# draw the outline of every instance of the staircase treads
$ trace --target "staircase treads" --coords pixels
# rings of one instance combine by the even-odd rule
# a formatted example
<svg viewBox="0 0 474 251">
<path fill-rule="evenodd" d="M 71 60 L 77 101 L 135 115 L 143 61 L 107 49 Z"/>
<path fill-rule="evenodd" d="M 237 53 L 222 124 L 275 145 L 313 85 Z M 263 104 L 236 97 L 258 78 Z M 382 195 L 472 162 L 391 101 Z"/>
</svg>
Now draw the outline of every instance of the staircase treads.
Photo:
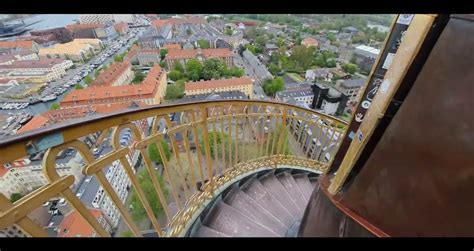
<svg viewBox="0 0 474 251">
<path fill-rule="evenodd" d="M 247 194 L 237 188 L 238 189 L 233 190 L 231 195 L 227 196 L 224 200 L 224 202 L 235 208 L 245 215 L 264 226 L 281 235 L 282 237 L 287 231 L 288 227 L 264 208 L 263 208 Z"/>
<path fill-rule="evenodd" d="M 198 230 L 195 236 L 196 237 L 232 237 L 223 233 L 207 227 L 202 225 L 201 225 Z"/>
<path fill-rule="evenodd" d="M 288 192 L 297 204 L 299 209 L 300 209 L 301 214 L 303 213 L 305 208 L 307 204 L 307 202 L 303 193 L 299 188 L 292 176 L 289 172 L 283 172 L 276 175 L 276 176 L 279 181 Z"/>
<path fill-rule="evenodd" d="M 222 202 L 218 202 L 211 211 L 208 215 L 203 223 L 203 225 L 230 236 L 237 237 L 275 237 L 279 235 L 264 227 L 260 225 L 246 216 L 242 214 L 236 209 Z"/>
<path fill-rule="evenodd" d="M 293 216 L 293 217 L 298 219 L 302 217 L 302 213 L 301 215 L 298 206 L 294 200 L 285 188 L 277 179 L 272 172 L 270 172 L 259 178 L 260 183 L 266 188 L 266 190 L 272 194 L 274 198 L 276 198 Z"/>
<path fill-rule="evenodd" d="M 295 173 L 297 174 L 293 174 L 293 177 L 300 189 L 304 194 L 306 199 L 306 201 L 308 201 L 311 195 L 313 189 L 310 183 L 306 173 Z"/>
<path fill-rule="evenodd" d="M 262 207 L 266 209 L 283 223 L 288 227 L 289 227 L 297 220 L 277 199 L 273 197 L 257 179 L 255 179 L 250 183 L 248 183 L 242 186 L 242 190 L 251 197 Z"/>
</svg>

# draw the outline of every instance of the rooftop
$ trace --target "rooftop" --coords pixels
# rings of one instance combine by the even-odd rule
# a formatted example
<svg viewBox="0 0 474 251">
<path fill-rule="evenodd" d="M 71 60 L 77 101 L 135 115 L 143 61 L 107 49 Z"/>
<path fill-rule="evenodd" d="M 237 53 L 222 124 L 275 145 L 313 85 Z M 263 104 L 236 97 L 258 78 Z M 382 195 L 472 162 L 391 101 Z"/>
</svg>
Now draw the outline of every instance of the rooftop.
<svg viewBox="0 0 474 251">
<path fill-rule="evenodd" d="M 114 82 L 126 71 L 130 68 L 131 68 L 131 63 L 127 61 L 123 61 L 125 62 L 116 62 L 114 63 L 108 68 L 104 71 L 103 70 L 97 78 L 97 79 L 92 82 L 92 86 L 102 85 L 106 86 L 110 86 Z"/>
<path fill-rule="evenodd" d="M 252 81 L 250 78 L 246 77 L 242 77 L 240 78 L 221 79 L 217 80 L 204 80 L 193 82 L 189 82 L 185 83 L 185 90 L 187 91 L 192 90 L 213 89 L 217 88 L 218 87 L 228 87 L 246 85 L 252 85 Z"/>
<path fill-rule="evenodd" d="M 361 86 L 365 84 L 367 79 L 363 78 L 359 78 L 361 79 L 350 79 L 346 80 L 341 83 L 341 86 L 348 88 L 360 87 Z"/>
<path fill-rule="evenodd" d="M 60 231 L 58 235 L 60 237 L 92 237 L 94 230 L 80 214 L 77 211 L 73 210 L 66 215 L 60 225 Z M 99 209 L 89 209 L 92 215 L 97 219 L 103 214 Z"/>
<path fill-rule="evenodd" d="M 0 48 L 23 48 L 32 49 L 34 45 L 34 42 L 32 41 L 0 41 Z"/>
</svg>

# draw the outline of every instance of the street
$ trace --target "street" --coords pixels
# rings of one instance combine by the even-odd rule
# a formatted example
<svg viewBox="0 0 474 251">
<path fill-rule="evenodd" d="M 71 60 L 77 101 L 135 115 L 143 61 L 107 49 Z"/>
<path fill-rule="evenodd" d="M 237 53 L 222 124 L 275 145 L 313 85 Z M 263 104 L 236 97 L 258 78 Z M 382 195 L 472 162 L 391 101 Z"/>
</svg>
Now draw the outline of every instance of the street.
<svg viewBox="0 0 474 251">
<path fill-rule="evenodd" d="M 261 99 L 261 95 L 262 96 L 266 99 L 268 98 L 264 92 L 262 86 L 260 85 L 263 81 L 255 72 L 245 59 L 242 58 L 237 52 L 233 51 L 234 63 L 234 65 L 238 67 L 243 68 L 245 72 L 245 76 L 247 76 L 255 80 L 253 84 L 253 98 L 251 99 Z"/>
</svg>

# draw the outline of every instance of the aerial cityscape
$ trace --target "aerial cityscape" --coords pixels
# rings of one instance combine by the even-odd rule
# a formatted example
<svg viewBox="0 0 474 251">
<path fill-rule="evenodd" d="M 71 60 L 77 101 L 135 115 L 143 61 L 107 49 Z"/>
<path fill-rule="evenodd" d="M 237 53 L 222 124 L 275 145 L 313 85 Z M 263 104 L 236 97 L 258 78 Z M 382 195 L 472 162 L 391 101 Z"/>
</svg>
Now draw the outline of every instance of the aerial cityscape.
<svg viewBox="0 0 474 251">
<path fill-rule="evenodd" d="M 228 109 L 222 104 L 213 108 L 196 106 L 199 112 L 168 112 L 159 119 L 131 116 L 120 122 L 134 124 L 113 129 L 111 122 L 104 131 L 99 124 L 93 134 L 73 134 L 92 154 L 85 157 L 81 149 L 71 146 L 58 152 L 54 168 L 62 176 L 72 175 L 71 193 L 80 201 L 106 232 L 101 232 L 71 206 L 70 197 L 57 195 L 29 214 L 29 218 L 42 227 L 50 237 L 90 237 L 107 235 L 125 237 L 137 235 L 139 228 L 143 236 L 161 236 L 158 225 L 162 230 L 181 209 L 181 202 L 204 185 L 214 173 L 208 169 L 211 162 L 223 169 L 232 163 L 276 153 L 299 155 L 323 163 L 330 163 L 342 139 L 342 129 L 352 118 L 389 31 L 394 15 L 384 14 L 359 15 L 229 14 L 126 14 L 26 15 L 0 15 L 0 141 L 50 128 L 156 105 L 191 107 L 195 102 L 225 100 L 229 101 L 250 100 L 291 104 L 283 117 L 254 118 L 226 117 L 230 114 L 252 111 L 261 114 L 282 109 L 262 102 L 263 106 L 237 105 Z M 13 203 L 55 180 L 46 175 L 44 169 L 50 146 L 39 146 L 26 157 L 0 165 L 0 192 Z M 261 235 L 280 236 L 293 226 L 293 220 L 301 217 L 315 181 L 315 176 L 282 172 L 274 175 L 284 184 L 301 184 L 301 199 L 295 202 L 297 210 L 289 210 L 276 227 L 282 231 L 261 230 Z M 209 121 L 209 135 L 197 121 L 205 112 L 217 117 Z M 23 236 L 22 231 L 14 226 L 0 231 L 0 236 Z M 91 159 L 106 159 L 115 155 L 115 160 L 99 162 L 103 169 L 92 171 Z M 117 148 L 133 145 L 135 150 L 119 157 Z M 132 169 L 143 190 L 135 190 L 135 180 L 129 176 Z M 215 233 L 203 225 L 199 231 L 224 236 L 231 234 Z M 159 142 L 144 148 L 135 142 L 139 139 L 149 143 Z M 185 167 L 166 171 L 166 165 Z M 151 136 L 155 133 L 164 136 L 157 141 Z M 189 185 L 195 176 L 202 177 L 193 185 Z M 155 169 L 148 169 L 148 162 L 148 155 Z M 69 136 L 65 133 L 60 136 L 62 143 Z M 269 179 L 260 181 L 263 185 L 275 181 Z M 145 194 L 150 205 L 141 202 Z M 150 213 L 158 216 L 150 221 Z M 197 170 L 203 165 L 207 171 Z M 157 184 L 163 192 L 156 192 Z M 104 179 L 111 185 L 104 186 Z M 118 200 L 124 206 L 116 206 Z M 286 118 L 288 112 L 293 120 Z M 111 197 L 110 189 L 116 192 Z"/>
</svg>

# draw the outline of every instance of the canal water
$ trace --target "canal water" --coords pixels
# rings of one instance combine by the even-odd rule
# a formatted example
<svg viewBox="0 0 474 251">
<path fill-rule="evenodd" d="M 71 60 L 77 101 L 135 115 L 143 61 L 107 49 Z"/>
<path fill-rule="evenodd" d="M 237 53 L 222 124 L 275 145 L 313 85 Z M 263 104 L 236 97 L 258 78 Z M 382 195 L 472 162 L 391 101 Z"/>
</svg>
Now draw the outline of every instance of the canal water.
<svg viewBox="0 0 474 251">
<path fill-rule="evenodd" d="M 76 23 L 79 19 L 79 14 L 37 14 L 39 15 L 34 15 L 24 19 L 25 24 L 33 24 L 27 28 L 31 29 L 32 31 L 39 30 L 48 29 L 62 27 L 67 26 L 65 25 Z"/>
</svg>

